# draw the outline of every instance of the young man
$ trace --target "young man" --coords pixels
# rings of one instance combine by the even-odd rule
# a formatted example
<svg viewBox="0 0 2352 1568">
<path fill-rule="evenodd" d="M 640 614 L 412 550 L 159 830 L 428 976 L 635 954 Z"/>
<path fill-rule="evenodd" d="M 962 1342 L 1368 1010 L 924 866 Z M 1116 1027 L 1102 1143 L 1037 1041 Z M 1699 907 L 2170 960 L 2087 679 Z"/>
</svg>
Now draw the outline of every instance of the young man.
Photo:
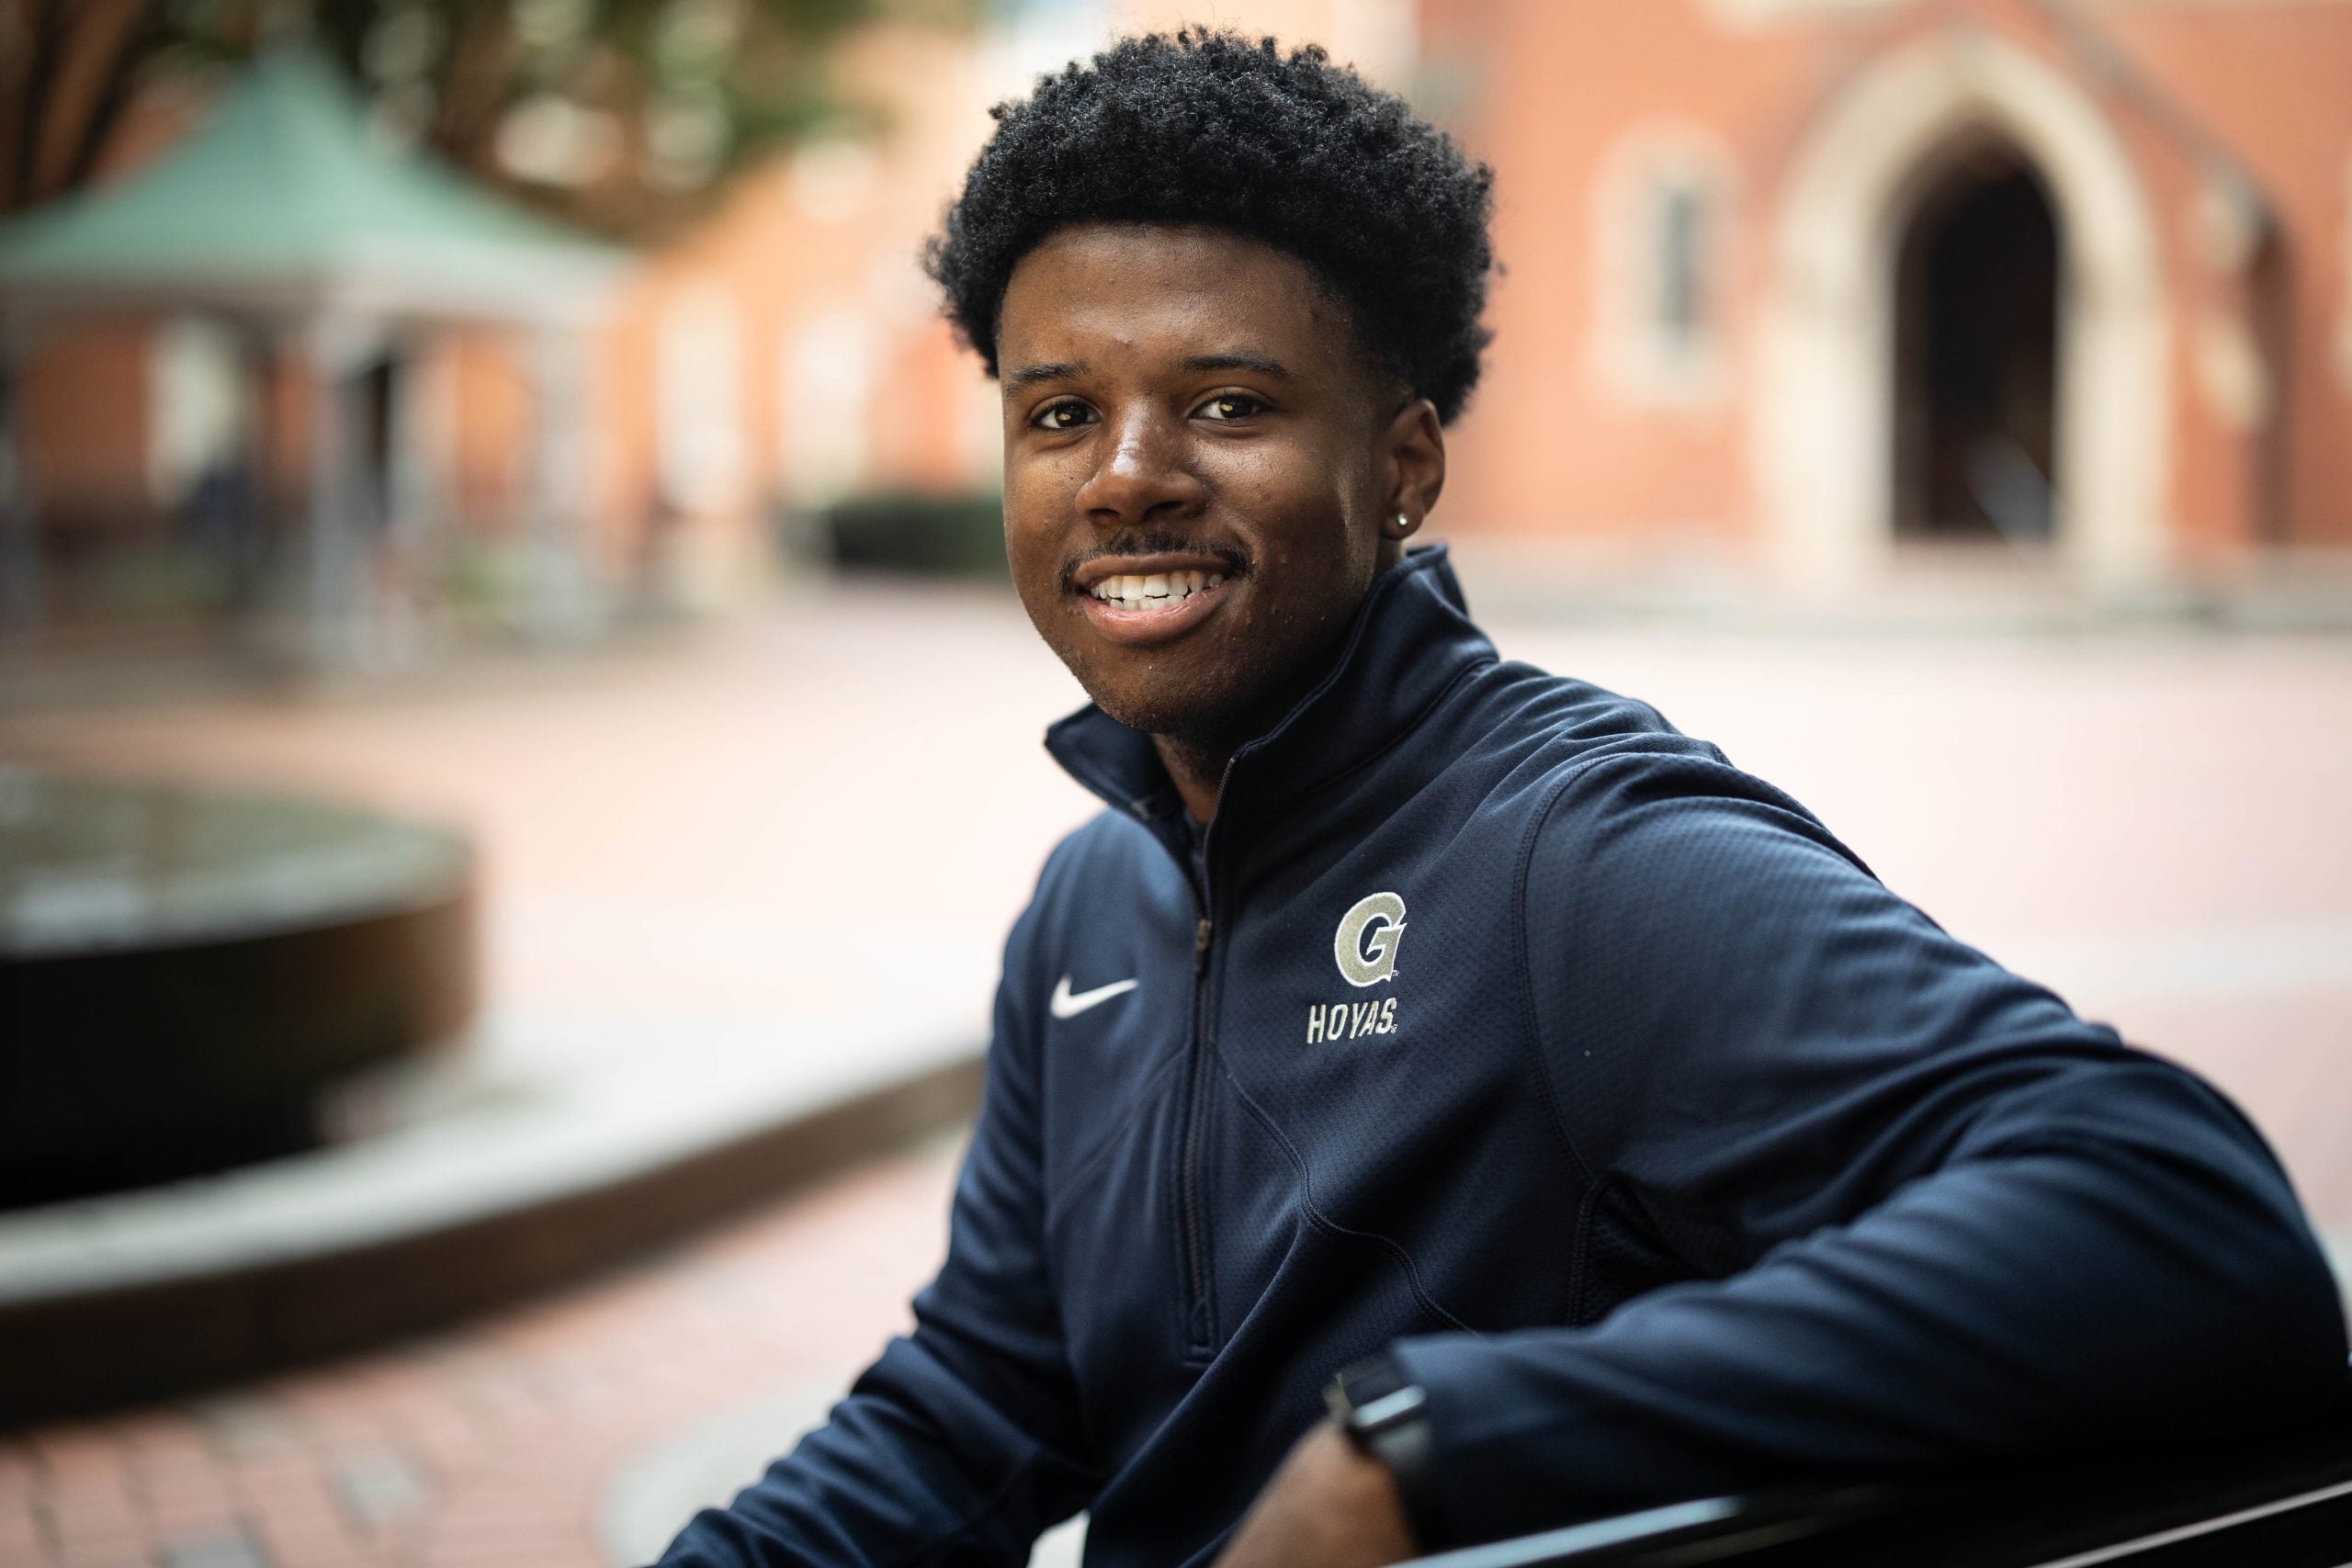
<svg viewBox="0 0 2352 1568">
<path fill-rule="evenodd" d="M 1041 1529 L 1090 1506 L 1092 1562 L 1365 1565 L 1671 1498 L 1791 1480 L 1872 1476 L 2252 1417 L 2335 1391 L 2346 1358 L 2335 1290 L 2286 1181 L 2254 1131 L 2216 1094 L 1956 942 L 1890 892 L 1804 808 L 1635 703 L 1498 659 L 1467 616 L 1442 550 L 1403 553 L 1442 491 L 1444 438 L 1479 369 L 1489 176 L 1401 105 L 1322 59 L 1216 36 L 1129 40 L 1004 109 L 931 257 L 956 322 L 1003 387 L 1008 555 L 1028 614 L 1094 700 L 1046 744 L 1110 808 L 1057 849 L 1007 946 L 983 1111 L 956 1195 L 949 1255 L 916 1316 L 817 1434 L 673 1546 L 672 1564 L 1021 1562 Z"/>
</svg>

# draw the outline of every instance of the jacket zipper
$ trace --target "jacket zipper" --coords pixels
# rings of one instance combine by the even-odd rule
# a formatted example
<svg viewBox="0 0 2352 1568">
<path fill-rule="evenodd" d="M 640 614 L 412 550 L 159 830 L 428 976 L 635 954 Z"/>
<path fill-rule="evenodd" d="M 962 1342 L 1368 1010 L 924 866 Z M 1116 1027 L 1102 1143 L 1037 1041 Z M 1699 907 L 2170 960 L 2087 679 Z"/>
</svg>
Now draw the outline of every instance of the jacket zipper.
<svg viewBox="0 0 2352 1568">
<path fill-rule="evenodd" d="M 1179 1212 L 1188 1287 L 1184 1321 L 1184 1346 L 1189 1356 L 1206 1356 L 1214 1351 L 1215 1326 L 1207 1321 L 1209 1290 L 1200 1190 L 1204 1105 L 1209 1088 L 1209 972 L 1215 934 L 1213 897 L 1209 885 L 1210 846 L 1204 836 L 1201 859 L 1203 874 L 1193 949 L 1194 988 L 1191 1047 L 1192 1058 L 1180 1145 Z M 1220 780 L 1219 812 L 1228 796 L 1233 763 L 1229 758 Z M 1214 820 L 1204 833 L 1215 832 Z"/>
<path fill-rule="evenodd" d="M 1204 1354 L 1213 1348 L 1214 1329 L 1204 1321 L 1208 1296 L 1199 1187 L 1203 1106 L 1208 1089 L 1207 1010 L 1208 1002 L 1206 978 L 1214 930 L 1212 919 L 1203 916 L 1195 927 L 1193 1056 L 1182 1135 L 1179 1203 L 1188 1285 L 1184 1336 L 1187 1353 Z"/>
</svg>

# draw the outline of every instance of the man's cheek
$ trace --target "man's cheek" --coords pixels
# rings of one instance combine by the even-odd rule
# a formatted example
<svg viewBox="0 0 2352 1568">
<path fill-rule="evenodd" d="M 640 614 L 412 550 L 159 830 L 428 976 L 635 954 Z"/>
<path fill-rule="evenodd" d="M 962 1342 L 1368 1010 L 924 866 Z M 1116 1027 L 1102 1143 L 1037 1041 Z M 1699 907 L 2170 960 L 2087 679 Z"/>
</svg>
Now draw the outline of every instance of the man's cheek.
<svg viewBox="0 0 2352 1568">
<path fill-rule="evenodd" d="M 1051 545 L 1035 528 L 1016 523 L 1009 503 L 1003 533 L 1008 567 L 1017 588 L 1025 600 L 1058 594 L 1060 586 L 1059 564 Z"/>
</svg>

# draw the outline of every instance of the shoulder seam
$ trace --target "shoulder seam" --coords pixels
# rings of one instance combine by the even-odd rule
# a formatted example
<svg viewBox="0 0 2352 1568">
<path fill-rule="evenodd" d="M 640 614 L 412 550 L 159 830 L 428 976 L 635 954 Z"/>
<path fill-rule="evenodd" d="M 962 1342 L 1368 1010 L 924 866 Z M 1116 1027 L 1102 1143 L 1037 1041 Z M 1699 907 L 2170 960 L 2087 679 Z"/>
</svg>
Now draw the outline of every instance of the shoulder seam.
<svg viewBox="0 0 2352 1568">
<path fill-rule="evenodd" d="M 1535 1001 L 1528 903 L 1529 881 L 1533 854 L 1543 829 L 1565 794 L 1589 764 L 1589 761 L 1572 765 L 1548 788 L 1531 818 L 1515 859 L 1511 915 L 1516 929 L 1512 944 L 1521 1029 L 1549 1122 L 1575 1166 L 1589 1185 L 1599 1179 L 1567 1127 L 1544 1044 L 1540 1013 Z"/>
</svg>

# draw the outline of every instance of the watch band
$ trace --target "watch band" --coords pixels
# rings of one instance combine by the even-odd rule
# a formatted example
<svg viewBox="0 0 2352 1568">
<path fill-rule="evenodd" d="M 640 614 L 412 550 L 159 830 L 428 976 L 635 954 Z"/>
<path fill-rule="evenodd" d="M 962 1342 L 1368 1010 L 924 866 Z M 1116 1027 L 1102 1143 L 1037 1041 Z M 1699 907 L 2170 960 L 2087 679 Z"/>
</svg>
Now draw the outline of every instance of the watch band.
<svg viewBox="0 0 2352 1568">
<path fill-rule="evenodd" d="M 1391 1475 L 1418 1547 L 1426 1552 L 1443 1544 L 1434 1470 L 1433 1445 L 1425 1391 L 1412 1382 L 1392 1352 L 1384 1352 L 1340 1372 L 1325 1389 L 1325 1402 L 1336 1424 L 1358 1450 L 1378 1460 Z"/>
</svg>

